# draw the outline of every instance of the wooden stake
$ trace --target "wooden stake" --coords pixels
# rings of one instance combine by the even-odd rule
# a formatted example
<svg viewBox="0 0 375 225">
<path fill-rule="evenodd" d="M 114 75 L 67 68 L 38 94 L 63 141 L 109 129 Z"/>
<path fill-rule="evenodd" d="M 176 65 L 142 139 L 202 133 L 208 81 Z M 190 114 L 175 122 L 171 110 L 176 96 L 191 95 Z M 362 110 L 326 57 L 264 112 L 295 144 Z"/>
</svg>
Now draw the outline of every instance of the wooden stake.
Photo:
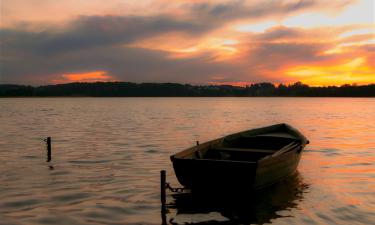
<svg viewBox="0 0 375 225">
<path fill-rule="evenodd" d="M 47 144 L 47 162 L 50 162 L 52 158 L 51 155 L 51 137 L 47 137 L 47 139 L 45 140 Z"/>
<path fill-rule="evenodd" d="M 162 206 L 165 206 L 166 200 L 166 190 L 165 192 L 166 186 L 166 172 L 165 170 L 161 170 L 160 173 L 160 186 L 161 200 Z"/>
</svg>

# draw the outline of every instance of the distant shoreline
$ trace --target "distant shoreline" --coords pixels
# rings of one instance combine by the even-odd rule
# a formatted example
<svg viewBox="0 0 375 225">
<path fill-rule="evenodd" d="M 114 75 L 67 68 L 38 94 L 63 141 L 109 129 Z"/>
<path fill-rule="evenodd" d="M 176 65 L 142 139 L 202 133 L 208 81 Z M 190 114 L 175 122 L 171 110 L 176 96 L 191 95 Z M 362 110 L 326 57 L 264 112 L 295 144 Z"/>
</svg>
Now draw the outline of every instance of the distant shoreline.
<svg viewBox="0 0 375 225">
<path fill-rule="evenodd" d="M 140 83 L 118 82 L 98 82 L 94 83 L 73 83 L 52 85 L 40 86 L 36 87 L 23 85 L 5 84 L 0 84 L 0 98 L 10 98 L 61 97 L 375 97 L 375 84 L 363 85 L 345 85 L 341 86 L 313 87 L 298 82 L 290 85 L 285 85 L 281 84 L 277 86 L 271 83 L 258 83 L 243 87 L 227 85 L 196 85 L 172 83 Z"/>
<path fill-rule="evenodd" d="M 57 98 L 55 99 L 64 98 L 375 98 L 375 96 L 0 96 L 0 99 L 19 99 L 23 98 L 30 99 Z"/>
</svg>

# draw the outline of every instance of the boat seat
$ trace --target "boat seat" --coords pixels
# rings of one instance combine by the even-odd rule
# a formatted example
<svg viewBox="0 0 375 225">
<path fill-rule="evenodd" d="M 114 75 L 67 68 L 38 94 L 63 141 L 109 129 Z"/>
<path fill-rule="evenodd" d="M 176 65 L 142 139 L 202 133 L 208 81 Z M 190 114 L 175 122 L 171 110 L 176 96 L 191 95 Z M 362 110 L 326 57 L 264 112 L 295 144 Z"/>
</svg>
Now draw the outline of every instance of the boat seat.
<svg viewBox="0 0 375 225">
<path fill-rule="evenodd" d="M 267 153 L 271 154 L 275 153 L 275 150 L 258 149 L 254 149 L 238 148 L 222 147 L 215 147 L 210 149 L 213 149 L 211 150 L 220 151 L 229 151 L 244 152 L 248 152 L 263 153 Z"/>
<path fill-rule="evenodd" d="M 289 151 L 294 149 L 295 147 L 299 146 L 299 143 L 297 142 L 291 142 L 291 143 L 285 146 L 281 149 L 273 154 L 273 156 L 277 156 L 285 153 Z"/>
</svg>

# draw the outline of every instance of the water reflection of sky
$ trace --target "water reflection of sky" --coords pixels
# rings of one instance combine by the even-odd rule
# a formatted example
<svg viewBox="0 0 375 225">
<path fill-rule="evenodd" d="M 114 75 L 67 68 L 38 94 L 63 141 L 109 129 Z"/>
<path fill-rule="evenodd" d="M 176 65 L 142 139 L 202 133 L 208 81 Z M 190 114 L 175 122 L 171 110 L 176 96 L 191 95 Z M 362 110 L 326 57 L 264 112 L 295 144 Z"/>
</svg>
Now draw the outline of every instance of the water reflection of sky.
<svg viewBox="0 0 375 225">
<path fill-rule="evenodd" d="M 300 130 L 311 142 L 303 153 L 298 169 L 302 191 L 297 197 L 289 196 L 287 191 L 273 190 L 283 193 L 272 198 L 262 197 L 255 206 L 236 204 L 218 207 L 207 202 L 198 203 L 203 206 L 194 210 L 215 208 L 208 217 L 239 218 L 256 223 L 262 220 L 277 224 L 371 224 L 375 219 L 375 189 L 374 185 L 375 163 L 375 98 L 36 98 L 0 99 L 0 224 L 94 224 L 160 224 L 159 171 L 166 168 L 168 181 L 174 186 L 179 186 L 174 175 L 169 156 L 198 142 L 202 142 L 241 130 L 283 122 L 289 123 Z M 43 139 L 52 135 L 52 161 L 46 164 L 45 145 Z M 182 203 L 167 214 L 168 218 L 175 218 L 174 213 L 191 205 Z M 175 202 L 172 197 L 168 195 L 168 202 Z M 232 205 L 242 206 L 231 210 Z M 266 202 L 272 202 L 272 206 L 267 206 Z"/>
</svg>

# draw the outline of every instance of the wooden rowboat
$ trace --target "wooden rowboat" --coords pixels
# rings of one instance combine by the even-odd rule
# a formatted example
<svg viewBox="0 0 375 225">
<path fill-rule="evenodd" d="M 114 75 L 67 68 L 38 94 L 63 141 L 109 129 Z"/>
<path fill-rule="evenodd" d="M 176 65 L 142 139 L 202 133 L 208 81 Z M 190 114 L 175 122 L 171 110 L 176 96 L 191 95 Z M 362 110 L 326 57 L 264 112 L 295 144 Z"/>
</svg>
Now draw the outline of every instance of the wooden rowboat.
<svg viewBox="0 0 375 225">
<path fill-rule="evenodd" d="M 309 142 L 299 131 L 287 124 L 277 124 L 271 126 L 249 130 L 233 134 L 195 146 L 172 155 L 171 158 L 176 176 L 181 185 L 194 191 L 221 191 L 225 190 L 252 191 L 258 190 L 270 185 L 276 183 L 295 172 L 300 160 L 301 154 L 305 146 Z"/>
</svg>

